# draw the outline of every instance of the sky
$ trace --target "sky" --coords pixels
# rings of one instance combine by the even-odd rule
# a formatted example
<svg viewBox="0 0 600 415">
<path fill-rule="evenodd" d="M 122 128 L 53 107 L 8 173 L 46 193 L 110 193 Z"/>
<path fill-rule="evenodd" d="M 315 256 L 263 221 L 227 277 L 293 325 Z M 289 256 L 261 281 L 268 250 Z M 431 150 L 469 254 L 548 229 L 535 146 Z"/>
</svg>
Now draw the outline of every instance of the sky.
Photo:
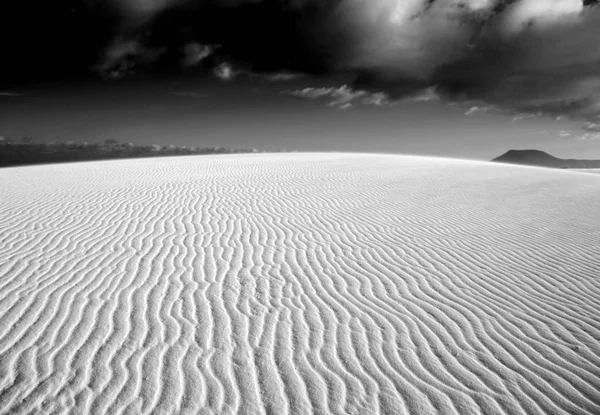
<svg viewBox="0 0 600 415">
<path fill-rule="evenodd" d="M 60 2 L 8 0 L 0 4 L 0 136 L 18 139 L 27 135 L 39 141 L 66 140 L 95 142 L 110 139 L 139 144 L 214 146 L 268 150 L 385 152 L 482 159 L 491 159 L 510 149 L 536 148 L 562 158 L 600 158 L 600 8 L 594 0 L 123 0 L 65 0 Z"/>
</svg>

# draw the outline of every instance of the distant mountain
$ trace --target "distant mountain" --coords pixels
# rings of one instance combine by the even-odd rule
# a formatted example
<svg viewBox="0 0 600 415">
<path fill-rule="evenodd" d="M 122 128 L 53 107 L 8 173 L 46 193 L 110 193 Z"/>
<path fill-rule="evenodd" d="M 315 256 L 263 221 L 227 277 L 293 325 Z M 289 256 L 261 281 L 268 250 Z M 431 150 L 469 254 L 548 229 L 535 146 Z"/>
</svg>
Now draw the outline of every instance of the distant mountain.
<svg viewBox="0 0 600 415">
<path fill-rule="evenodd" d="M 510 150 L 502 155 L 492 160 L 495 162 L 517 164 L 535 166 L 554 168 L 583 169 L 596 169 L 600 168 L 600 160 L 589 160 L 565 159 L 557 158 L 543 151 L 530 149 L 525 150 Z"/>
</svg>

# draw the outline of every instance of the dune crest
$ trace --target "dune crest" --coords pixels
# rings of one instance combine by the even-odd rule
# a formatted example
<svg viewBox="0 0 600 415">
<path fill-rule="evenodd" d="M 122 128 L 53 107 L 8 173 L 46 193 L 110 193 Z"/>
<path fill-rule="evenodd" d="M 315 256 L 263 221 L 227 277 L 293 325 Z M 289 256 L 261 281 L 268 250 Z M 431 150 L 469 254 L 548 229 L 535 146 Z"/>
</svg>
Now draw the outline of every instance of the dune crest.
<svg viewBox="0 0 600 415">
<path fill-rule="evenodd" d="M 412 157 L 356 154 L 258 154 L 133 160 L 15 168 L 0 171 L 0 379 L 0 413 L 255 414 L 600 414 L 600 226 L 600 176 L 486 163 Z"/>
</svg>

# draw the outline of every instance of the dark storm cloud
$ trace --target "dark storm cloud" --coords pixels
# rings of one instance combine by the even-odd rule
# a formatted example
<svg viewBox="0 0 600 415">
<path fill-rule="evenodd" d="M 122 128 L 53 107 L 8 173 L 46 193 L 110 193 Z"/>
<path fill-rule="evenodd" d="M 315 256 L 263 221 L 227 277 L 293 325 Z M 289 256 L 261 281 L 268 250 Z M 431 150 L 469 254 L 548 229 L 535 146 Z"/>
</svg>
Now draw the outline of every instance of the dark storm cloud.
<svg viewBox="0 0 600 415">
<path fill-rule="evenodd" d="M 356 80 L 346 88 L 368 94 L 384 94 L 388 102 L 398 102 L 432 89 L 443 99 L 468 103 L 471 108 L 498 108 L 518 115 L 545 114 L 557 117 L 563 115 L 594 121 L 600 111 L 600 8 L 597 1 L 579 0 L 229 0 L 66 0 L 56 7 L 38 0 L 38 8 L 19 6 L 17 12 L 3 13 L 10 19 L 5 38 L 18 39 L 5 49 L 13 75 L 34 78 L 38 75 L 70 74 L 85 69 L 111 79 L 137 74 L 165 74 L 185 72 L 225 80 L 246 76 L 272 81 L 295 80 L 300 74 L 319 75 L 352 74 Z"/>
<path fill-rule="evenodd" d="M 597 41 L 600 37 L 600 8 L 594 6 L 598 1 L 564 0 L 371 0 L 367 1 L 273 0 L 130 0 L 119 3 L 131 25 L 137 24 L 149 33 L 145 35 L 146 47 L 151 49 L 165 47 L 169 50 L 182 50 L 183 44 L 220 45 L 218 50 L 199 49 L 197 56 L 218 79 L 230 80 L 241 74 L 268 73 L 294 73 L 323 74 L 354 73 L 357 81 L 348 88 L 367 93 L 384 93 L 392 103 L 434 87 L 439 95 L 451 101 L 478 102 L 473 107 L 498 108 L 521 114 L 567 115 L 587 119 L 600 114 L 600 48 Z M 193 62 L 188 48 L 183 57 L 173 53 L 164 55 L 165 60 Z"/>
<path fill-rule="evenodd" d="M 357 15 L 354 30 L 357 34 L 357 43 L 350 47 L 342 64 L 360 74 L 355 84 L 361 88 L 383 89 L 393 96 L 401 96 L 428 86 L 435 86 L 440 95 L 452 101 L 479 101 L 481 106 L 495 105 L 506 110 L 555 115 L 564 114 L 584 118 L 594 117 L 600 113 L 600 47 L 597 40 L 600 36 L 600 8 L 585 8 L 579 0 L 523 0 L 507 2 L 487 0 L 426 2 L 418 0 L 393 4 L 385 0 L 375 0 L 376 5 L 363 8 Z"/>
<path fill-rule="evenodd" d="M 111 9 L 120 16 L 120 23 L 116 29 L 115 37 L 125 41 L 135 42 L 144 50 L 165 50 L 152 67 L 148 67 L 144 54 L 129 54 L 127 66 L 135 68 L 139 74 L 162 74 L 179 73 L 182 69 L 191 74 L 212 74 L 221 80 L 230 80 L 238 76 L 247 75 L 255 78 L 262 74 L 262 79 L 274 82 L 297 79 L 302 73 L 323 74 L 335 67 L 336 61 L 335 45 L 347 43 L 338 41 L 339 32 L 333 26 L 336 1 L 302 0 L 196 0 L 115 0 Z M 106 44 L 99 63 L 94 68 L 111 67 L 111 57 L 119 47 L 113 40 Z"/>
<path fill-rule="evenodd" d="M 435 67 L 429 81 L 439 86 L 441 92 L 452 98 L 468 97 L 526 112 L 539 112 L 554 116 L 564 114 L 586 119 L 600 115 L 600 48 L 597 40 L 600 35 L 600 9 L 580 9 L 578 2 L 564 1 L 562 11 L 557 5 L 548 7 L 540 3 L 539 9 L 519 9 L 517 3 L 503 15 L 490 22 L 472 43 L 472 50 L 457 58 Z"/>
</svg>

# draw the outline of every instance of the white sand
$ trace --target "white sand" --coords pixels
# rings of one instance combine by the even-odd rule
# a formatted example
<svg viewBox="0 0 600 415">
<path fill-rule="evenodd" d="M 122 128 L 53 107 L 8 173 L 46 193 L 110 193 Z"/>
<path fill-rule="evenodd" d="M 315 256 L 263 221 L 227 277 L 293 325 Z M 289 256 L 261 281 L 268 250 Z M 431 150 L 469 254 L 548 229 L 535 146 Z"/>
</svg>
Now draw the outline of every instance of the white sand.
<svg viewBox="0 0 600 415">
<path fill-rule="evenodd" d="M 600 174 L 600 169 L 574 169 L 574 171 L 582 172 L 583 173 Z"/>
<path fill-rule="evenodd" d="M 564 171 L 441 159 L 376 155 L 310 154 L 261 154 L 116 161 L 14 168 L 0 170 L 0 413 L 147 413 L 340 414 L 600 414 L 600 176 Z"/>
</svg>

